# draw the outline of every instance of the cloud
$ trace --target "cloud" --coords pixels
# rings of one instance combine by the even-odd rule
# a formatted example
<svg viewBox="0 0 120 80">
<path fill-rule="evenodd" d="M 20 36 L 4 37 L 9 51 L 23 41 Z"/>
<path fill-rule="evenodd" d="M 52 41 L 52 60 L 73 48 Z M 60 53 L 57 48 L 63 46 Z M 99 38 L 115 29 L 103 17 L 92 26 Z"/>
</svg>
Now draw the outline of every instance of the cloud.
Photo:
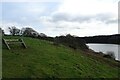
<svg viewBox="0 0 120 80">
<path fill-rule="evenodd" d="M 95 16 L 95 17 L 97 21 L 100 21 L 106 24 L 112 24 L 116 23 L 116 25 L 118 21 L 117 20 L 119 19 L 112 14 L 106 13 L 108 14 L 99 14 Z"/>
<path fill-rule="evenodd" d="M 78 22 L 82 23 L 83 22 L 88 21 L 93 17 L 91 16 L 83 16 L 81 15 L 77 16 L 73 16 L 69 14 L 63 13 L 57 13 L 52 16 L 52 20 L 50 21 L 56 22 L 61 21 L 74 22 Z"/>
<path fill-rule="evenodd" d="M 0 0 L 0 2 L 61 2 L 63 0 Z"/>
<path fill-rule="evenodd" d="M 98 21 L 104 24 L 110 24 L 117 23 L 117 19 L 114 15 L 110 14 L 107 13 L 94 15 L 88 16 L 81 15 L 77 16 L 73 16 L 68 14 L 62 13 L 57 13 L 55 14 L 51 16 L 50 15 L 48 19 L 47 17 L 49 16 L 43 16 L 46 17 L 47 20 L 51 22 L 57 22 L 55 23 L 63 21 L 66 22 L 72 22 L 72 23 L 76 22 L 81 23 L 88 22 L 89 23 L 93 21 Z"/>
<path fill-rule="evenodd" d="M 80 36 L 86 36 L 90 35 L 88 36 L 92 35 L 90 36 L 97 35 L 101 35 L 114 34 L 112 33 L 116 34 L 118 33 L 117 30 L 118 30 L 117 25 L 117 23 L 113 24 L 111 22 L 109 26 L 107 22 L 106 24 L 107 20 L 109 22 L 107 19 L 105 23 L 104 24 L 102 20 L 103 18 L 99 20 L 101 21 L 94 20 L 90 20 L 92 21 L 88 23 L 87 21 L 80 23 L 82 22 L 76 21 L 69 21 L 68 19 L 64 20 L 65 19 L 61 20 L 61 19 L 58 21 L 52 21 L 53 19 L 53 17 L 44 16 L 43 18 L 42 16 L 40 21 L 44 27 L 45 34 L 46 33 L 49 35 L 55 36 L 58 35 L 66 34 L 68 33 Z M 108 18 L 109 20 L 109 17 Z"/>
<path fill-rule="evenodd" d="M 114 1 L 116 0 L 64 0 L 62 5 L 59 7 L 58 12 L 63 12 L 68 13 L 74 15 L 79 15 L 80 14 L 85 15 L 89 15 L 98 14 L 102 12 L 105 13 L 115 13 L 115 15 L 117 10 L 116 7 L 117 5 L 119 0 Z"/>
<path fill-rule="evenodd" d="M 106 24 L 118 24 L 118 19 L 111 19 L 107 21 L 106 20 Z"/>
<path fill-rule="evenodd" d="M 2 10 L 3 20 L 4 18 L 7 19 L 12 19 L 10 20 L 14 19 L 18 20 L 15 18 L 19 18 L 24 16 L 27 17 L 38 17 L 38 15 L 42 15 L 40 14 L 45 13 L 46 9 L 45 5 L 44 7 L 42 3 L 29 3 L 31 2 L 19 3 L 14 2 L 12 3 L 3 3 L 2 6 Z"/>
<path fill-rule="evenodd" d="M 119 0 L 62 0 L 62 1 L 55 3 L 57 2 L 50 2 L 46 3 L 42 2 L 38 3 L 34 2 L 33 3 L 29 2 L 17 3 L 4 3 L 3 11 L 4 15 L 3 16 L 3 20 L 4 20 L 7 27 L 8 23 L 10 25 L 14 24 L 16 26 L 20 28 L 26 26 L 30 26 L 39 32 L 45 33 L 46 34 L 50 36 L 56 36 L 58 35 L 70 33 L 74 35 L 83 36 L 106 34 L 110 34 L 117 33 L 117 15 L 118 17 L 117 8 L 117 1 Z M 10 13 L 7 13 L 8 12 Z"/>
<path fill-rule="evenodd" d="M 118 11 L 118 7 L 117 9 L 118 1 L 120 0 L 105 0 L 107 1 L 100 0 L 102 1 L 98 0 L 89 0 L 91 1 L 87 0 L 64 0 L 62 4 L 60 5 L 62 6 L 59 6 L 58 10 L 54 12 L 52 18 L 53 16 L 53 20 L 52 21 L 58 22 L 56 21 L 61 21 L 76 22 L 76 21 L 81 23 L 86 22 L 97 21 L 95 20 L 99 21 L 104 24 L 104 23 L 106 24 L 110 24 L 117 23 Z"/>
</svg>

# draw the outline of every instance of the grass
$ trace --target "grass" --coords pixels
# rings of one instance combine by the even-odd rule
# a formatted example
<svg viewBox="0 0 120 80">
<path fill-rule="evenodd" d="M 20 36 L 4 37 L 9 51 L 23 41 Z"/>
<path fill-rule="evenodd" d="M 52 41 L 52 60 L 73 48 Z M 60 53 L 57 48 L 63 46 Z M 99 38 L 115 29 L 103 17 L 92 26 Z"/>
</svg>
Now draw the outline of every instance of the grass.
<svg viewBox="0 0 120 80">
<path fill-rule="evenodd" d="M 3 69 L 2 74 L 3 78 L 118 78 L 118 70 L 120 69 L 119 67 L 111 66 L 103 61 L 103 62 L 89 56 L 86 56 L 82 50 L 73 50 L 69 48 L 62 45 L 58 46 L 53 45 L 52 42 L 36 39 L 27 37 L 23 37 L 24 40 L 27 46 L 27 49 L 22 48 L 20 45 L 11 45 L 11 50 L 8 50 L 4 45 L 3 48 L 2 57 L 3 65 L 2 63 Z M 7 38 L 16 38 L 14 37 L 6 36 L 4 37 Z"/>
</svg>

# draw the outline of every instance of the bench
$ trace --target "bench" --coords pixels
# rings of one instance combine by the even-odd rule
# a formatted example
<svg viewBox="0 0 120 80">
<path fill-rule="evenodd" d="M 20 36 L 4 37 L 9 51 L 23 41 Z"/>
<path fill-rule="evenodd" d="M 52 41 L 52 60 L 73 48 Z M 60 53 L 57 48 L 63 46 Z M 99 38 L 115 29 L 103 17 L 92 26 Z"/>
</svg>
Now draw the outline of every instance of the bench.
<svg viewBox="0 0 120 80">
<path fill-rule="evenodd" d="M 3 42 L 9 50 L 11 49 L 9 45 L 10 44 L 23 44 L 21 45 L 25 48 L 27 48 L 27 47 L 23 39 L 4 39 L 3 37 Z"/>
</svg>

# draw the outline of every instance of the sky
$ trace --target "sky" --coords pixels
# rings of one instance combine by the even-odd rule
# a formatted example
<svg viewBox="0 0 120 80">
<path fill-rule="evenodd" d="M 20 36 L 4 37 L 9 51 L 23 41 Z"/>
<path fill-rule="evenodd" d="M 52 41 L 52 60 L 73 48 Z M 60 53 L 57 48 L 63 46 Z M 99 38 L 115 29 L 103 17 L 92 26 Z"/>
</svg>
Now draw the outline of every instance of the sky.
<svg viewBox="0 0 120 80">
<path fill-rule="evenodd" d="M 2 0 L 0 3 L 0 26 L 4 29 L 5 33 L 9 33 L 8 27 L 13 26 L 15 26 L 20 29 L 24 27 L 30 27 L 40 33 L 44 33 L 49 36 L 53 36 L 51 37 L 68 34 L 79 36 L 81 37 L 85 36 L 104 35 L 118 34 L 118 1 L 120 0 L 33 0 L 18 0 L 18 2 L 17 2 L 14 0 Z"/>
</svg>

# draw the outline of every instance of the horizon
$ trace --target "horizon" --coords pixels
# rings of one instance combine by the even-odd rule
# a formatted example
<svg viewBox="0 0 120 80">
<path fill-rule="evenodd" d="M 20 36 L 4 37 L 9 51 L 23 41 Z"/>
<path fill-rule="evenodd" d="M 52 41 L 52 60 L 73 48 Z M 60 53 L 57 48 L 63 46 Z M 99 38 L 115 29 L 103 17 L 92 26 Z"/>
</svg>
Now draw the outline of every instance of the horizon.
<svg viewBox="0 0 120 80">
<path fill-rule="evenodd" d="M 87 36 L 106 35 L 118 34 L 118 1 L 120 0 L 105 0 L 107 1 L 101 0 L 102 1 L 96 0 L 72 0 L 51 0 L 51 2 L 47 0 L 38 2 L 32 2 L 27 0 L 19 2 L 20 1 L 16 2 L 13 0 L 12 0 L 13 2 L 8 1 L 6 0 L 6 2 L 0 2 L 0 14 L 1 16 L 0 21 L 0 25 L 7 35 L 9 32 L 7 28 L 7 27 L 14 26 L 15 26 L 20 29 L 24 27 L 30 27 L 37 31 L 37 32 L 47 34 L 45 35 L 53 37 L 68 34 L 75 35 L 81 37 Z"/>
</svg>

